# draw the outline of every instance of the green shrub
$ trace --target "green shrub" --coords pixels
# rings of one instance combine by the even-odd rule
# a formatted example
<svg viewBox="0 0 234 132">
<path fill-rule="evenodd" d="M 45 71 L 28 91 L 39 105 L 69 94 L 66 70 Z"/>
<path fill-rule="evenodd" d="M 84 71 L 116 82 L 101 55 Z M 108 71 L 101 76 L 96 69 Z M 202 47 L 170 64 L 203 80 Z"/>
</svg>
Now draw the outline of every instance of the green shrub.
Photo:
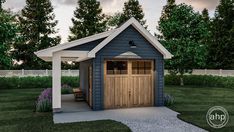
<svg viewBox="0 0 234 132">
<path fill-rule="evenodd" d="M 69 87 L 79 87 L 79 77 L 62 77 L 62 81 L 61 79 L 63 85 L 64 84 L 71 86 Z"/>
<path fill-rule="evenodd" d="M 174 97 L 169 94 L 166 94 L 165 92 L 164 97 L 164 105 L 167 106 L 171 106 L 174 102 Z"/>
<path fill-rule="evenodd" d="M 41 77 L 37 76 L 39 77 L 0 77 L 0 89 L 18 89 L 35 88 L 43 88 L 52 87 L 52 77 Z M 79 87 L 79 77 L 62 77 L 62 84 L 67 84 L 72 87 Z"/>
<path fill-rule="evenodd" d="M 72 94 L 73 93 L 72 88 L 72 87 L 66 84 L 63 84 L 61 90 L 61 94 Z"/>
<path fill-rule="evenodd" d="M 184 85 L 202 86 L 213 87 L 219 87 L 230 88 L 234 88 L 234 77 L 223 77 L 219 76 L 203 75 L 185 75 L 184 78 Z M 179 76 L 171 75 L 166 75 L 165 78 L 165 85 L 180 85 L 180 80 Z"/>
</svg>

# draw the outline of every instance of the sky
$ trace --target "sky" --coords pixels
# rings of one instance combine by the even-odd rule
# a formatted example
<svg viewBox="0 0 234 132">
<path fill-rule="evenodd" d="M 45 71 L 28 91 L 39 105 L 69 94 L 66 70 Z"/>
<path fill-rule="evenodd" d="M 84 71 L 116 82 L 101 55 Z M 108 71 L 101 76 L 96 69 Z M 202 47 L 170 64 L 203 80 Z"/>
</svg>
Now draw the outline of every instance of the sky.
<svg viewBox="0 0 234 132">
<path fill-rule="evenodd" d="M 77 5 L 77 0 L 51 0 L 52 4 L 54 8 L 54 12 L 56 16 L 55 20 L 58 20 L 58 24 L 56 28 L 58 29 L 58 35 L 60 35 L 62 39 L 62 43 L 67 42 L 68 35 L 70 34 L 69 27 L 70 26 L 72 26 L 71 18 L 73 17 L 73 13 Z M 166 0 L 139 0 L 145 14 L 145 18 L 147 21 L 148 28 L 152 34 L 157 33 L 158 33 L 156 27 L 158 24 L 159 19 L 161 15 L 162 7 L 166 4 Z M 219 4 L 219 0 L 176 0 L 177 4 L 181 3 L 185 3 L 192 6 L 196 11 L 201 11 L 205 8 L 209 9 L 209 14 L 211 17 L 214 15 L 215 7 Z M 98 0 L 101 4 L 102 10 L 103 8 L 103 13 L 110 15 L 114 14 L 116 12 L 121 12 L 122 9 L 125 1 L 128 1 L 126 0 Z M 6 1 L 3 5 L 4 10 L 5 9 L 10 9 L 14 12 L 19 12 L 25 5 L 25 0 L 6 0 Z"/>
</svg>

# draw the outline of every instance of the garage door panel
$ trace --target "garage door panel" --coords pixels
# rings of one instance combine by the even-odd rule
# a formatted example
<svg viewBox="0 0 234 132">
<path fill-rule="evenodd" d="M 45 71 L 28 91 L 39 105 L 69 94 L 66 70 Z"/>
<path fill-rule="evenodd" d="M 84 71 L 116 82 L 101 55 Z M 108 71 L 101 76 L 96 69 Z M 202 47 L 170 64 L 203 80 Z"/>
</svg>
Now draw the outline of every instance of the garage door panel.
<svg viewBox="0 0 234 132">
<path fill-rule="evenodd" d="M 119 91 L 120 85 L 120 80 L 119 82 L 120 78 L 118 77 L 114 78 L 115 82 L 114 83 L 114 96 L 111 97 L 114 97 L 114 105 L 117 107 L 119 107 L 119 93 L 120 89 Z"/>
<path fill-rule="evenodd" d="M 112 66 L 116 64 L 118 65 L 116 69 L 110 66 L 109 67 L 110 70 L 104 72 L 104 108 L 108 109 L 111 108 L 120 108 L 131 107 L 148 106 L 152 106 L 153 104 L 153 74 L 148 74 L 153 72 L 149 72 L 149 62 L 153 65 L 153 61 L 145 62 L 141 62 L 139 63 L 131 60 L 126 63 L 126 59 L 125 61 L 115 62 L 109 62 Z M 106 68 L 107 67 L 107 63 L 106 62 L 104 68 Z M 124 71 L 120 68 L 125 67 Z M 153 67 L 151 67 L 151 70 L 153 70 Z M 143 66 L 147 66 L 146 68 Z M 130 69 L 133 68 L 134 66 L 134 69 Z"/>
<path fill-rule="evenodd" d="M 152 81 L 152 77 L 151 76 L 147 76 L 141 75 L 143 76 L 133 76 L 131 77 L 132 83 L 132 90 L 133 98 L 132 96 L 133 100 L 132 105 L 135 106 L 147 106 L 151 105 L 152 99 L 152 84 L 151 86 Z"/>
<path fill-rule="evenodd" d="M 121 95 L 122 101 L 122 107 L 127 107 L 128 105 L 128 98 L 129 100 L 128 95 L 128 78 L 127 77 L 123 79 L 122 88 L 122 95 L 121 93 L 122 97 Z"/>
</svg>

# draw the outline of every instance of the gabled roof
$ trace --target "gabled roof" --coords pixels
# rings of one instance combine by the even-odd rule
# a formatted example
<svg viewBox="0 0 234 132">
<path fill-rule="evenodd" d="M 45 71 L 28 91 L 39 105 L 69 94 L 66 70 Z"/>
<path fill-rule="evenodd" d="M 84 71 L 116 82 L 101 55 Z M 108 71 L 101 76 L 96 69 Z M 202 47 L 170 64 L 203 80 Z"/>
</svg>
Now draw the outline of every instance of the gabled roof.
<svg viewBox="0 0 234 132">
<path fill-rule="evenodd" d="M 169 59 L 173 57 L 173 56 L 166 48 L 162 46 L 156 38 L 156 37 L 150 34 L 135 18 L 131 18 L 121 26 L 119 28 L 105 32 L 94 35 L 80 39 L 70 42 L 62 44 L 49 48 L 45 49 L 35 52 L 36 55 L 41 58 L 50 58 L 52 57 L 54 52 L 62 51 L 63 50 L 76 46 L 80 45 L 97 40 L 102 38 L 106 38 L 94 48 L 90 51 L 88 52 L 87 57 L 88 58 L 95 58 L 97 52 L 101 50 L 104 47 L 112 40 L 125 30 L 128 27 L 132 25 L 135 29 L 153 45 L 155 49 L 157 49 L 164 57 L 164 59 Z"/>
<path fill-rule="evenodd" d="M 90 57 L 94 58 L 97 52 L 99 51 L 105 46 L 112 40 L 122 32 L 128 27 L 131 25 L 143 36 L 164 56 L 164 59 L 169 59 L 173 57 L 173 56 L 166 48 L 162 46 L 156 38 L 156 37 L 152 35 L 134 18 L 131 18 L 114 32 L 105 39 L 98 45 L 88 53 L 88 57 Z"/>
<path fill-rule="evenodd" d="M 107 37 L 115 31 L 117 29 L 115 29 L 101 33 L 90 36 L 83 38 L 73 41 L 57 45 L 56 46 L 45 49 L 35 52 L 36 55 L 39 56 L 52 56 L 52 53 L 55 52 L 70 48 L 76 46 L 84 44 L 90 42 L 103 38 Z"/>
</svg>

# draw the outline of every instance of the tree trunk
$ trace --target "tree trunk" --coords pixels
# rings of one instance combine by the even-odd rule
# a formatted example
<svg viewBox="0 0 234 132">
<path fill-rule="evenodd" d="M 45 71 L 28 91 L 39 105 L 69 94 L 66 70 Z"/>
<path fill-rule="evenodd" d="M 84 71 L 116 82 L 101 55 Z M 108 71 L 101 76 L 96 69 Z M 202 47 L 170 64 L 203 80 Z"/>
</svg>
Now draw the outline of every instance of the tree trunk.
<svg viewBox="0 0 234 132">
<path fill-rule="evenodd" d="M 181 69 L 179 73 L 180 73 L 180 86 L 184 86 L 184 77 L 183 79 L 184 70 Z"/>
<path fill-rule="evenodd" d="M 182 76 L 181 74 L 180 79 L 180 86 L 184 86 L 183 74 Z"/>
</svg>

